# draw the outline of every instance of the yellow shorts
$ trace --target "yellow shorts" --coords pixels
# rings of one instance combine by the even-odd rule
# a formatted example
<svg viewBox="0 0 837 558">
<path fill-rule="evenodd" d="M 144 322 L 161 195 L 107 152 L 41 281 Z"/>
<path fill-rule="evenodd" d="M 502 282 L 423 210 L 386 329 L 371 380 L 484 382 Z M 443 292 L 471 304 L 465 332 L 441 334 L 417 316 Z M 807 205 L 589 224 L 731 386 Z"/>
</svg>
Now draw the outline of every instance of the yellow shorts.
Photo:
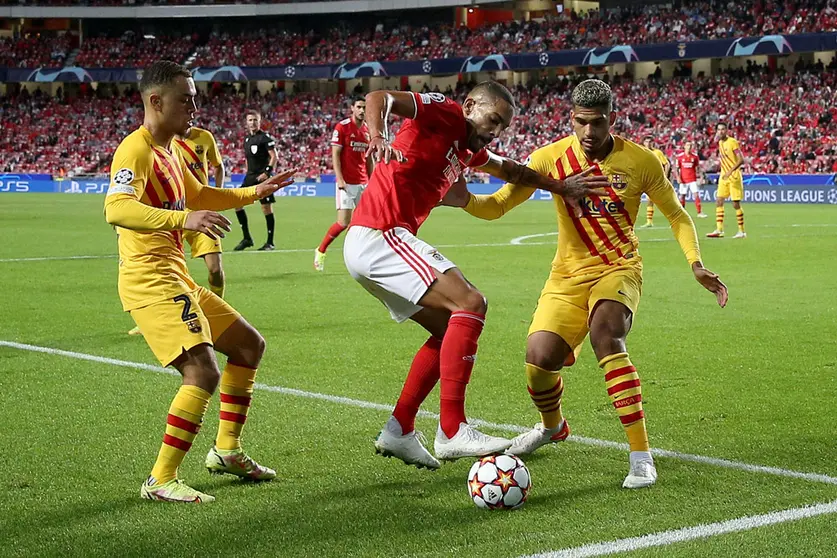
<svg viewBox="0 0 837 558">
<path fill-rule="evenodd" d="M 189 243 L 191 250 L 191 257 L 194 259 L 203 257 L 209 254 L 222 252 L 222 248 L 220 239 L 214 240 L 202 233 L 190 230 L 184 232 L 183 238 Z"/>
<path fill-rule="evenodd" d="M 723 179 L 719 178 L 717 193 L 717 197 L 729 198 L 733 201 L 741 201 L 743 198 L 743 181 L 741 175 L 739 174 L 728 179 Z"/>
<path fill-rule="evenodd" d="M 529 330 L 528 335 L 541 331 L 548 331 L 558 335 L 573 349 L 575 357 L 589 330 L 589 321 L 591 312 L 600 300 L 612 300 L 624 304 L 633 314 L 637 311 L 642 289 L 642 267 L 638 265 L 602 267 L 583 274 L 568 276 L 551 273 L 541 293 Z M 571 365 L 575 360 L 569 357 L 566 365 Z"/>
<path fill-rule="evenodd" d="M 222 333 L 228 329 L 241 315 L 225 301 L 202 286 L 195 290 L 142 308 L 131 310 L 130 313 L 152 351 L 163 366 L 168 366 L 185 351 L 203 343 L 214 344 Z"/>
</svg>

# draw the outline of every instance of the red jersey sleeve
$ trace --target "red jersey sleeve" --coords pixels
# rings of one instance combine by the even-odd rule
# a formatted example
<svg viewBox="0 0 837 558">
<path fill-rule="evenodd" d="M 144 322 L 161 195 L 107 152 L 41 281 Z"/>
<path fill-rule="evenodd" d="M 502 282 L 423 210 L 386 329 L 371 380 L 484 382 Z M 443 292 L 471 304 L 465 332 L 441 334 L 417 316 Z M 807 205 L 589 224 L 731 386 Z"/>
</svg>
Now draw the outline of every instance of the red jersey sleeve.
<svg viewBox="0 0 837 558">
<path fill-rule="evenodd" d="M 344 140 L 344 128 L 342 123 L 338 123 L 333 131 L 331 141 L 331 145 L 336 146 L 343 146 Z"/>
<path fill-rule="evenodd" d="M 467 166 L 473 168 L 477 168 L 482 166 L 489 162 L 489 154 L 486 148 L 484 148 L 479 151 L 473 155 L 467 164 Z"/>
</svg>

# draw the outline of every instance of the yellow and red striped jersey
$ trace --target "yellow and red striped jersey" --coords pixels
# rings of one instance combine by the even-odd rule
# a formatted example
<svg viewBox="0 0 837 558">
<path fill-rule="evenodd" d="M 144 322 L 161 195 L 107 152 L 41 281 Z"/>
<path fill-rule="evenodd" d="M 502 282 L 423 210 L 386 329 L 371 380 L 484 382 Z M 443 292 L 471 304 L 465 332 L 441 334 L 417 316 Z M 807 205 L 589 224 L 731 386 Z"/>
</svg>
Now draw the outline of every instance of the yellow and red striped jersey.
<svg viewBox="0 0 837 558">
<path fill-rule="evenodd" d="M 634 224 L 643 193 L 647 194 L 669 220 L 676 237 L 690 264 L 701 259 L 697 237 L 692 220 L 678 202 L 673 188 L 664 174 L 660 163 L 652 152 L 626 139 L 614 135 L 614 148 L 603 161 L 596 163 L 588 160 L 576 136 L 572 135 L 537 150 L 529 157 L 528 166 L 539 173 L 558 179 L 564 179 L 593 166 L 595 171 L 609 177 L 610 181 L 606 196 L 592 196 L 581 201 L 583 215 L 579 217 L 568 211 L 562 196 L 553 196 L 558 218 L 558 249 L 552 266 L 557 273 L 572 274 L 591 268 L 639 263 L 638 240 L 634 232 Z M 486 219 L 497 218 L 531 197 L 534 188 L 508 184 L 490 196 L 473 196 L 465 210 L 475 216 Z"/>
<path fill-rule="evenodd" d="M 180 152 L 186 167 L 200 183 L 205 185 L 209 184 L 209 163 L 214 167 L 221 166 L 221 156 L 214 137 L 208 130 L 196 127 L 191 127 L 188 137 L 183 138 L 175 137 L 172 141 L 172 149 Z M 224 185 L 215 185 L 221 187 Z"/>
<path fill-rule="evenodd" d="M 202 185 L 186 168 L 179 150 L 170 151 L 156 142 L 144 125 L 129 135 L 121 142 L 114 155 L 111 170 L 111 181 L 105 200 L 105 214 L 108 222 L 117 225 L 119 256 L 119 291 L 124 310 L 132 310 L 194 290 L 198 286 L 189 275 L 183 250 L 183 231 L 188 213 L 187 208 L 194 210 L 206 209 L 218 211 L 242 206 L 257 200 L 256 187 L 223 190 Z"/>
<path fill-rule="evenodd" d="M 740 150 L 740 146 L 737 140 L 728 135 L 727 138 L 723 140 L 719 140 L 719 152 L 722 174 L 728 173 L 733 168 L 734 168 L 737 162 L 736 150 Z M 730 177 L 732 179 L 740 179 L 742 178 L 740 166 Z"/>
</svg>

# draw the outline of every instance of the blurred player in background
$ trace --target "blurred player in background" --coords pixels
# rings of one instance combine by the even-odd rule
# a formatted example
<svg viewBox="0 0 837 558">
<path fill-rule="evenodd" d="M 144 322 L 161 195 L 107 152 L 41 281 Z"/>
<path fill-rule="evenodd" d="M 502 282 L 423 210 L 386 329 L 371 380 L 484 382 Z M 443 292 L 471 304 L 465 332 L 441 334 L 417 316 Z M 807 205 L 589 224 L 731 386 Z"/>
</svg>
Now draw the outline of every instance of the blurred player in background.
<svg viewBox="0 0 837 558">
<path fill-rule="evenodd" d="M 188 273 L 182 243 L 183 230 L 195 231 L 216 240 L 229 230 L 230 222 L 218 212 L 270 196 L 280 187 L 290 184 L 293 171 L 281 173 L 254 187 L 237 189 L 214 188 L 202 185 L 187 167 L 181 150 L 170 147 L 176 135 L 185 136 L 196 114 L 196 87 L 188 69 L 171 61 L 157 61 L 144 70 L 140 85 L 144 108 L 144 124 L 121 142 L 113 158 L 110 184 L 105 201 L 106 222 L 117 227 L 119 251 L 119 293 L 124 310 L 129 312 L 161 365 L 176 367 L 184 379 L 168 410 L 165 433 L 159 455 L 139 494 L 146 499 L 171 502 L 208 503 L 215 498 L 191 488 L 177 478 L 178 469 L 199 431 L 211 397 L 220 384 L 221 399 L 219 432 L 204 462 L 211 473 L 224 473 L 255 480 L 270 480 L 276 476 L 272 469 L 259 465 L 241 449 L 240 437 L 250 406 L 256 372 L 266 346 L 263 337 L 219 296 L 197 285 Z M 229 357 L 222 373 L 219 369 L 213 348 Z"/>
<path fill-rule="evenodd" d="M 209 164 L 214 167 L 215 182 L 218 188 L 223 187 L 225 179 L 225 169 L 214 136 L 207 130 L 193 126 L 182 136 L 176 135 L 171 144 L 172 151 L 178 151 L 187 168 L 202 185 L 209 186 Z M 183 237 L 190 246 L 190 254 L 193 259 L 203 258 L 208 271 L 208 282 L 210 290 L 220 297 L 224 298 L 225 278 L 222 263 L 222 248 L 220 239 L 213 239 L 206 235 L 193 231 L 185 231 Z M 141 332 L 138 326 L 128 332 L 132 335 L 137 335 Z"/>
<path fill-rule="evenodd" d="M 276 141 L 271 135 L 261 130 L 261 115 L 259 111 L 252 109 L 245 112 L 247 135 L 245 140 L 246 174 L 240 187 L 250 187 L 266 180 L 273 174 L 278 157 L 276 150 Z M 267 230 L 267 241 L 258 249 L 262 251 L 271 251 L 275 249 L 274 240 L 275 219 L 273 209 L 276 197 L 272 194 L 260 200 L 263 213 L 265 217 Z M 236 215 L 243 232 L 243 239 L 235 246 L 234 251 L 241 251 L 254 245 L 249 229 L 247 214 L 243 208 L 237 208 Z"/>
<path fill-rule="evenodd" d="M 728 126 L 724 122 L 717 125 L 715 139 L 718 143 L 721 168 L 718 183 L 716 209 L 716 230 L 706 236 L 710 238 L 720 238 L 724 236 L 724 203 L 727 197 L 731 199 L 736 212 L 738 231 L 733 238 L 746 238 L 746 233 L 744 229 L 744 214 L 740 204 L 744 194 L 741 168 L 744 163 L 744 159 L 741 151 L 739 142 L 734 138 L 728 135 Z"/>
<path fill-rule="evenodd" d="M 651 151 L 659 161 L 663 167 L 665 177 L 668 179 L 671 166 L 664 152 L 654 146 L 654 137 L 648 135 L 643 138 L 643 146 Z M 654 203 L 649 197 L 646 210 L 646 223 L 640 227 L 644 228 L 653 227 Z"/>
<path fill-rule="evenodd" d="M 565 180 L 588 175 L 601 177 L 608 186 L 604 195 L 591 195 L 583 200 L 581 216 L 570 210 L 562 197 L 554 196 L 558 219 L 558 246 L 551 273 L 543 289 L 529 331 L 525 361 L 529 394 L 542 419 L 532 430 L 516 437 L 507 453 L 525 455 L 546 444 L 565 440 L 571 432 L 560 408 L 565 384 L 559 370 L 574 363 L 580 346 L 588 332 L 598 362 L 603 371 L 606 389 L 630 443 L 630 469 L 622 487 L 639 488 L 655 484 L 657 476 L 647 437 L 639 377 L 626 349 L 626 339 L 639 303 L 642 286 L 642 261 L 633 227 L 644 193 L 658 205 L 668 220 L 698 283 L 715 295 L 720 306 L 726 305 L 728 291 L 717 275 L 702 266 L 696 231 L 689 216 L 681 207 L 656 155 L 634 143 L 609 132 L 616 117 L 610 86 L 599 80 L 589 79 L 579 84 L 572 93 L 573 108 L 570 116 L 574 134 L 533 152 L 528 165 L 535 172 Z M 443 203 L 463 207 L 471 214 L 482 219 L 496 219 L 530 198 L 534 189 L 512 182 L 491 195 L 473 196 L 465 190 L 451 193 Z"/>
<path fill-rule="evenodd" d="M 366 156 L 369 139 L 369 132 L 365 122 L 366 99 L 358 95 L 352 99 L 352 115 L 338 123 L 333 132 L 331 143 L 332 159 L 336 181 L 336 192 L 337 220 L 328 230 L 319 247 L 315 249 L 314 268 L 318 271 L 324 271 L 324 262 L 327 248 L 349 225 L 353 211 L 356 207 L 371 174 L 373 165 L 371 158 Z"/>
<path fill-rule="evenodd" d="M 681 206 L 685 208 L 687 195 L 690 191 L 693 196 L 698 218 L 707 218 L 706 214 L 702 213 L 700 193 L 701 191 L 701 185 L 705 182 L 698 155 L 692 151 L 694 144 L 690 141 L 685 141 L 683 148 L 683 152 L 679 154 L 675 158 L 679 182 L 679 197 Z"/>
<path fill-rule="evenodd" d="M 380 90 L 367 95 L 367 121 L 370 137 L 370 152 L 377 165 L 350 225 L 344 244 L 344 259 L 351 276 L 389 309 L 392 318 L 399 323 L 411 319 L 426 329 L 431 335 L 416 355 L 393 413 L 375 441 L 376 450 L 386 456 L 394 455 L 406 463 L 436 469 L 440 461 L 491 454 L 505 450 L 512 441 L 479 432 L 466 422 L 465 393 L 476 358 L 478 340 L 485 322 L 487 303 L 482 293 L 464 277 L 460 270 L 436 249 L 416 237 L 419 228 L 453 184 L 465 184 L 461 174 L 469 166 L 504 179 L 579 198 L 595 190 L 586 185 L 587 178 L 566 184 L 535 172 L 514 161 L 489 152 L 485 148 L 509 126 L 516 110 L 511 92 L 499 83 L 488 81 L 475 86 L 461 106 L 440 93 L 416 93 Z M 428 452 L 415 432 L 414 423 L 420 404 L 440 381 L 440 419 L 434 445 L 435 457 Z M 391 113 L 407 119 L 391 144 L 386 123 Z"/>
</svg>

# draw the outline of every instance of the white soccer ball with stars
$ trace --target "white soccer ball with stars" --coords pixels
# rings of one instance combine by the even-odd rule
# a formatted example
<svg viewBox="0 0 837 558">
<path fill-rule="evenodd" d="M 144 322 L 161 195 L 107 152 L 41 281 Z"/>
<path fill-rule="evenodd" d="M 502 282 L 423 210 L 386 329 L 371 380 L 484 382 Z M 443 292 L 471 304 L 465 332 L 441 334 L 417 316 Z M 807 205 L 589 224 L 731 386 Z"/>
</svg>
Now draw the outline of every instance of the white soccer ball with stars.
<svg viewBox="0 0 837 558">
<path fill-rule="evenodd" d="M 507 509 L 511 510 L 519 508 L 525 503 L 532 483 L 529 471 L 521 459 L 512 455 L 490 455 L 482 458 L 475 462 L 469 472 L 467 484 L 469 495 L 477 507 L 485 509 Z"/>
</svg>

